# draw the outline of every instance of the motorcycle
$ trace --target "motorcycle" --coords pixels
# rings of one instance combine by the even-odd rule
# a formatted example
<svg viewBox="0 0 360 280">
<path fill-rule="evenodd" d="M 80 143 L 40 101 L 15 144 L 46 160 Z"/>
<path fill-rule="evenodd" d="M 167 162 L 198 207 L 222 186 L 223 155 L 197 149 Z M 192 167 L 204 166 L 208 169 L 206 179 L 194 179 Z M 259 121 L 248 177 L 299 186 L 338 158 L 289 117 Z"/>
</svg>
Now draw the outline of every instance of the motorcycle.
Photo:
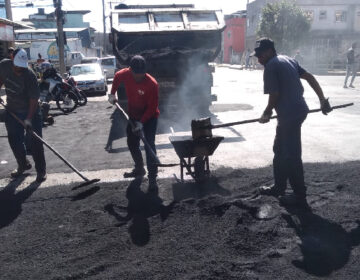
<svg viewBox="0 0 360 280">
<path fill-rule="evenodd" d="M 69 75 L 68 75 L 66 79 L 65 80 L 71 87 L 73 91 L 76 95 L 78 99 L 78 104 L 79 106 L 83 106 L 87 104 L 87 98 L 86 94 L 77 87 L 77 83 L 73 77 Z"/>
<path fill-rule="evenodd" d="M 44 71 L 43 75 L 43 79 L 39 86 L 41 91 L 40 98 L 40 102 L 48 103 L 53 99 L 56 103 L 57 107 L 64 113 L 69 113 L 73 111 L 78 105 L 78 99 L 71 86 L 65 81 L 62 78 L 56 71 L 53 67 Z"/>
</svg>

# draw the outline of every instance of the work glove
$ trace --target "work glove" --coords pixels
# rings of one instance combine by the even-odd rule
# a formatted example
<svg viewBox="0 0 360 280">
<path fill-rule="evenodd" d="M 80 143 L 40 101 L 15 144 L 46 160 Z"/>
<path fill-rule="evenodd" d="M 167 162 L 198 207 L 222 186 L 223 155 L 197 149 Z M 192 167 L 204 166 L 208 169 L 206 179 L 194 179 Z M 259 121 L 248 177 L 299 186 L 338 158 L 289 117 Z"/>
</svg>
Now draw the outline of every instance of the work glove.
<svg viewBox="0 0 360 280">
<path fill-rule="evenodd" d="M 264 111 L 264 112 L 260 118 L 259 121 L 261 123 L 265 123 L 269 122 L 272 115 L 272 112 L 268 113 Z"/>
<path fill-rule="evenodd" d="M 117 101 L 117 99 L 115 95 L 113 94 L 109 94 L 108 96 L 108 100 L 110 104 L 114 105 Z"/>
<path fill-rule="evenodd" d="M 324 115 L 327 115 L 330 111 L 331 113 L 332 109 L 329 102 L 329 101 L 328 97 L 327 99 L 323 99 L 320 101 L 321 105 L 321 110 Z"/>
<path fill-rule="evenodd" d="M 141 122 L 137 121 L 135 121 L 133 126 L 132 131 L 135 135 L 140 137 L 142 133 L 143 125 Z"/>
<path fill-rule="evenodd" d="M 25 119 L 24 122 L 25 128 L 28 132 L 28 130 L 32 130 L 32 121 L 29 119 Z"/>
</svg>

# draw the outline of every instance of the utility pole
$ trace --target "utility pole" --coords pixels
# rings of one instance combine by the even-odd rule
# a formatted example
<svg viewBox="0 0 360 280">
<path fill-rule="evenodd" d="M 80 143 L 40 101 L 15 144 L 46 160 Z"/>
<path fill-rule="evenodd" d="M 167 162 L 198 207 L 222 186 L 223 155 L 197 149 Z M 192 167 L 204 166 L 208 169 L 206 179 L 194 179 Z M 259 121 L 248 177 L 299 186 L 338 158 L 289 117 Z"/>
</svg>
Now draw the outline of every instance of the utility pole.
<svg viewBox="0 0 360 280">
<path fill-rule="evenodd" d="M 12 21 L 12 14 L 11 5 L 11 1 L 9 0 L 5 0 L 5 4 L 6 16 L 7 19 Z"/>
<path fill-rule="evenodd" d="M 105 55 L 106 49 L 106 24 L 105 9 L 105 0 L 102 0 L 103 10 L 103 51 Z"/>
<path fill-rule="evenodd" d="M 63 25 L 64 15 L 62 9 L 62 0 L 53 0 L 54 2 L 55 12 L 57 24 L 58 44 L 59 55 L 60 73 L 62 77 L 64 75 L 66 71 L 64 57 L 64 38 Z"/>
</svg>

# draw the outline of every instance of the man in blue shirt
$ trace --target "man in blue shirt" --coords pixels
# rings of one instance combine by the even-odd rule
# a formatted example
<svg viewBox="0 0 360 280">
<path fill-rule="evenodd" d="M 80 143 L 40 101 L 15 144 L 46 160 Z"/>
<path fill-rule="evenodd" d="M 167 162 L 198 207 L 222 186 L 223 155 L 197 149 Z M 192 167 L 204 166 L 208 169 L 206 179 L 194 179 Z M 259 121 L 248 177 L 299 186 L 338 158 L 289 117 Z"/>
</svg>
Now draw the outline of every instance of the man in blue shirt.
<svg viewBox="0 0 360 280">
<path fill-rule="evenodd" d="M 287 205 L 291 204 L 302 207 L 308 207 L 306 199 L 306 190 L 304 179 L 303 166 L 301 156 L 301 127 L 303 122 L 306 118 L 309 110 L 303 96 L 304 89 L 299 78 L 306 80 L 318 96 L 323 114 L 327 114 L 332 110 L 328 101 L 325 97 L 319 84 L 312 74 L 309 73 L 300 66 L 297 61 L 289 57 L 281 55 L 277 55 L 273 41 L 267 38 L 264 38 L 257 41 L 258 45 L 255 49 L 253 55 L 257 57 L 260 64 L 264 65 L 264 93 L 269 95 L 268 103 L 259 121 L 261 123 L 268 123 L 274 108 L 278 116 L 278 123 L 273 147 L 274 155 L 273 163 L 274 185 L 270 187 L 266 186 L 262 186 L 259 191 L 263 194 L 268 195 L 280 196 L 280 203 Z M 292 196 L 284 196 L 288 179 L 294 193 Z"/>
</svg>

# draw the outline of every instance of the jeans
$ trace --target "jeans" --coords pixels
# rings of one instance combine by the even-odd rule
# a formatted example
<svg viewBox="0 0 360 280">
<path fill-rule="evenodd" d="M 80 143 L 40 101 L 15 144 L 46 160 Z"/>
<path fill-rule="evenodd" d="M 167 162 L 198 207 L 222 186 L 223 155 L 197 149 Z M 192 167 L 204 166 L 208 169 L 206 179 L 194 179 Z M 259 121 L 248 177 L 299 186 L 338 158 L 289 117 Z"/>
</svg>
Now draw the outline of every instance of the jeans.
<svg viewBox="0 0 360 280">
<path fill-rule="evenodd" d="M 26 164 L 25 132 L 24 127 L 7 111 L 5 120 L 5 124 L 8 134 L 8 141 L 10 146 L 17 161 L 19 167 L 24 167 Z M 45 160 L 43 144 L 37 139 L 28 132 L 28 137 L 30 148 L 34 162 L 35 162 L 35 168 L 37 173 L 46 173 L 46 164 Z M 39 109 L 34 115 L 32 121 L 33 131 L 41 137 L 42 137 L 42 117 Z M 26 119 L 27 113 L 14 113 L 17 117 L 24 121 Z"/>
<path fill-rule="evenodd" d="M 273 149 L 274 153 L 273 166 L 274 179 L 276 187 L 285 191 L 288 179 L 294 192 L 294 193 L 300 197 L 306 197 L 306 189 L 304 179 L 303 165 L 301 157 L 302 152 L 301 143 L 301 126 L 306 117 L 306 116 L 299 119 L 288 121 L 283 123 L 279 122 L 276 131 Z"/>
<path fill-rule="evenodd" d="M 140 148 L 140 137 L 136 136 L 132 131 L 132 128 L 130 124 L 128 124 L 127 129 L 127 144 L 130 151 L 132 157 L 135 163 L 135 169 L 142 169 L 144 165 L 142 154 Z M 156 155 L 155 138 L 157 126 L 157 118 L 153 118 L 143 124 L 144 137 L 147 141 Z M 145 145 L 146 159 L 148 174 L 149 182 L 155 182 L 158 172 L 158 168 L 155 160 L 146 146 Z"/>
<path fill-rule="evenodd" d="M 347 64 L 347 66 L 346 70 L 347 70 L 345 79 L 344 84 L 346 87 L 348 79 L 349 78 L 351 74 L 352 75 L 351 82 L 350 80 L 350 85 L 352 85 L 356 76 L 357 72 L 357 63 L 352 63 L 354 64 Z"/>
</svg>

